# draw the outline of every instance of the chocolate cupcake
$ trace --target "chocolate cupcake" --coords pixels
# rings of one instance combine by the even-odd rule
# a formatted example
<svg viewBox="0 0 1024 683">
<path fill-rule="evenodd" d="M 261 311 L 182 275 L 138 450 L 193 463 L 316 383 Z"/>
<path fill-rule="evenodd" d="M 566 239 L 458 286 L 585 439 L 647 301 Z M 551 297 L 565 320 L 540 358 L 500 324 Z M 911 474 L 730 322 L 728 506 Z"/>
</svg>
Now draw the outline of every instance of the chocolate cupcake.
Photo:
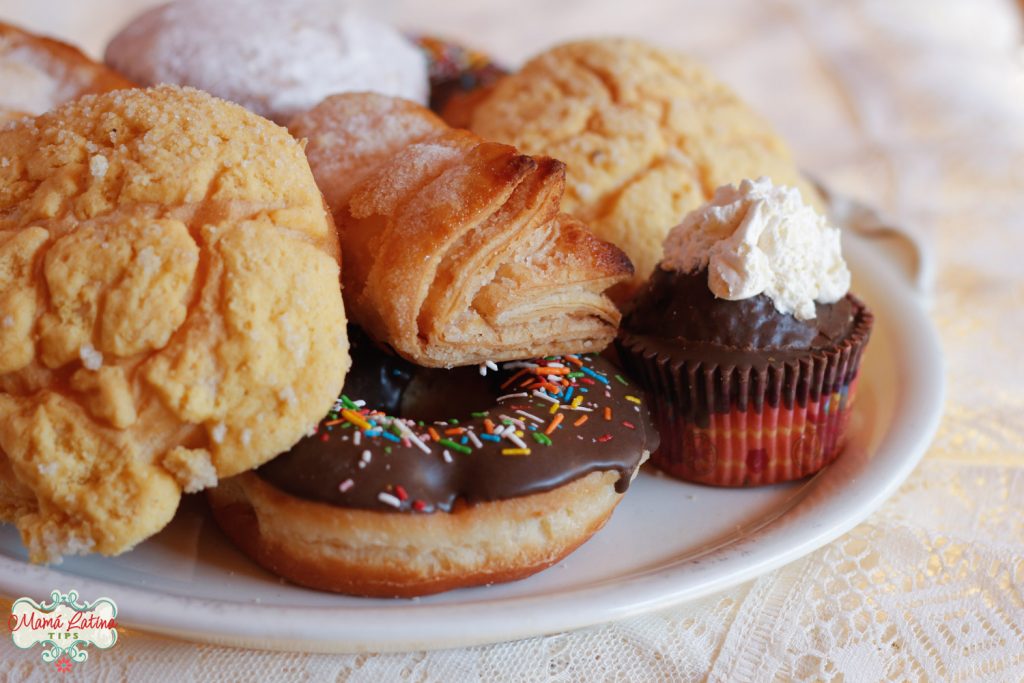
<svg viewBox="0 0 1024 683">
<path fill-rule="evenodd" d="M 854 399 L 859 363 L 872 326 L 872 315 L 860 300 L 848 293 L 850 276 L 841 255 L 839 231 L 802 201 L 798 192 L 763 179 L 720 188 L 710 202 L 692 213 L 666 238 L 664 258 L 627 312 L 617 344 L 624 366 L 647 390 L 662 443 L 650 461 L 679 479 L 718 486 L 754 486 L 793 480 L 815 473 L 840 455 Z"/>
</svg>

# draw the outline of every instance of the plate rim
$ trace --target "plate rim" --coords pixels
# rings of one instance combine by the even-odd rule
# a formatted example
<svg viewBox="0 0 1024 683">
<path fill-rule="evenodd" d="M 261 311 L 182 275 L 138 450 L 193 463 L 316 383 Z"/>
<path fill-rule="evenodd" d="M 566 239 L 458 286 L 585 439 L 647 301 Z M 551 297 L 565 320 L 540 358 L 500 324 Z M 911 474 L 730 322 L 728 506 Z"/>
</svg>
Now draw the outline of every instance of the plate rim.
<svg viewBox="0 0 1024 683">
<path fill-rule="evenodd" d="M 288 607 L 268 604 L 229 602 L 167 594 L 81 577 L 50 567 L 35 566 L 7 556 L 0 556 L 0 594 L 31 594 L 39 585 L 73 587 L 82 594 L 99 595 L 115 589 L 124 623 L 134 628 L 193 641 L 272 650 L 343 653 L 431 650 L 496 643 L 575 630 L 668 608 L 730 588 L 799 559 L 844 535 L 880 507 L 910 475 L 932 442 L 943 413 L 946 380 L 939 336 L 921 301 L 906 280 L 889 265 L 877 259 L 877 246 L 845 230 L 843 246 L 856 273 L 870 274 L 876 288 L 891 295 L 870 305 L 889 328 L 895 352 L 905 351 L 904 394 L 883 441 L 888 451 L 902 450 L 902 457 L 890 456 L 877 466 L 888 468 L 884 483 L 847 513 L 825 523 L 804 525 L 783 549 L 771 549 L 776 536 L 786 533 L 786 521 L 806 504 L 802 499 L 751 534 L 694 558 L 627 576 L 610 591 L 602 581 L 535 595 L 497 597 L 490 600 L 434 604 L 367 602 L 366 606 Z M 725 561 L 726 570 L 694 569 L 716 553 L 739 548 L 751 544 L 748 562 Z M 827 511 L 842 508 L 855 491 L 853 482 L 837 499 L 819 504 Z M 497 617 L 481 618 L 482 610 L 496 610 Z M 357 617 L 354 626 L 338 616 Z M 806 486 L 802 496 L 813 494 L 813 486 Z M 272 622 L 274 634 L 270 636 L 267 624 Z M 880 462 L 876 452 L 870 463 Z"/>
</svg>

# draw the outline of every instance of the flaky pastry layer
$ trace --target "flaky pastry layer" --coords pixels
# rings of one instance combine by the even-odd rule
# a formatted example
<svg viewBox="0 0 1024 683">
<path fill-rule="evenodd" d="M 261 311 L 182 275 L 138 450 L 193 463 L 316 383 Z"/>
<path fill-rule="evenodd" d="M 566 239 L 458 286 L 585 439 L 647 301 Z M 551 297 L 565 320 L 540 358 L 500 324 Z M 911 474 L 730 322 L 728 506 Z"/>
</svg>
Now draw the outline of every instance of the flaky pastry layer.
<svg viewBox="0 0 1024 683">
<path fill-rule="evenodd" d="M 508 145 L 489 142 L 467 131 L 452 129 L 426 109 L 410 102 L 367 93 L 335 95 L 291 122 L 294 135 L 307 139 L 307 157 L 338 225 L 344 257 L 344 295 L 350 316 L 377 339 L 389 343 L 400 354 L 419 365 L 447 367 L 499 360 L 600 350 L 612 340 L 621 316 L 604 291 L 632 275 L 632 266 L 621 250 L 595 237 L 583 224 L 560 211 L 566 168 L 553 158 L 525 156 Z"/>
</svg>

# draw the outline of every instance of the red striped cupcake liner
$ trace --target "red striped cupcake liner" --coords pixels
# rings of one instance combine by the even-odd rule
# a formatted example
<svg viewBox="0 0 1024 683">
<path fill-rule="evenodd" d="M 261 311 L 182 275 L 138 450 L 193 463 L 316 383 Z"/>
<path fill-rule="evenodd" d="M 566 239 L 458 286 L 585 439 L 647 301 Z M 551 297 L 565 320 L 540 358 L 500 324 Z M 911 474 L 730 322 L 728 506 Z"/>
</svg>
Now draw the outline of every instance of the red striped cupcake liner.
<svg viewBox="0 0 1024 683">
<path fill-rule="evenodd" d="M 841 454 L 855 397 L 860 360 L 870 334 L 874 316 L 852 296 L 858 312 L 851 333 L 833 347 L 779 360 L 766 358 L 764 363 L 753 365 L 725 365 L 701 359 L 698 352 L 666 353 L 664 340 L 650 345 L 648 337 L 623 332 L 616 343 L 625 368 L 645 389 L 661 441 L 650 462 L 670 475 L 688 481 L 715 486 L 744 487 L 765 485 L 798 479 L 819 471 Z"/>
</svg>

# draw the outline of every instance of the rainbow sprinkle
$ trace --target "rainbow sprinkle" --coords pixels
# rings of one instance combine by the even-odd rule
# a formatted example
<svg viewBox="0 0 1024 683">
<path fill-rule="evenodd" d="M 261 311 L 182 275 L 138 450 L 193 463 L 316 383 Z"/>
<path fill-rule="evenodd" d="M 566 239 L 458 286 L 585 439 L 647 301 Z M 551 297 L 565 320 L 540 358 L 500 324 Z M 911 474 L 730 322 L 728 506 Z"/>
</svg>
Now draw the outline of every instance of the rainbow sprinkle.
<svg viewBox="0 0 1024 683">
<path fill-rule="evenodd" d="M 425 456 L 433 454 L 432 445 L 439 450 L 438 458 L 450 465 L 460 456 L 468 456 L 493 444 L 501 456 L 531 457 L 531 447 L 553 447 L 558 438 L 573 438 L 564 429 L 570 423 L 575 429 L 587 424 L 590 412 L 598 410 L 606 422 L 612 422 L 612 408 L 600 404 L 611 397 L 610 378 L 589 366 L 592 356 L 567 355 L 529 361 L 515 361 L 501 364 L 486 362 L 480 365 L 481 374 L 500 370 L 511 374 L 500 384 L 503 392 L 490 410 L 476 411 L 461 424 L 459 419 L 439 420 L 430 425 L 384 413 L 342 394 L 319 427 L 316 437 L 326 441 L 334 437 L 361 448 L 357 468 L 390 469 L 387 456 L 397 449 L 418 449 Z M 378 502 L 392 509 L 426 512 L 436 509 L 433 504 L 418 497 L 410 484 L 394 482 L 375 494 Z M 338 484 L 337 490 L 344 494 L 358 488 L 359 474 L 354 474 Z M 614 438 L 610 432 L 592 438 L 594 443 L 606 443 Z M 630 386 L 625 378 L 617 373 L 614 378 L 618 385 Z M 639 406 L 642 399 L 627 394 L 624 399 Z M 638 429 L 633 422 L 620 420 L 622 427 L 633 430 Z M 374 452 L 382 457 L 375 463 Z M 566 411 L 577 411 L 577 417 Z"/>
<path fill-rule="evenodd" d="M 441 438 L 438 443 L 450 449 L 460 453 L 467 454 L 473 453 L 471 448 L 455 442 L 449 439 Z"/>
</svg>

